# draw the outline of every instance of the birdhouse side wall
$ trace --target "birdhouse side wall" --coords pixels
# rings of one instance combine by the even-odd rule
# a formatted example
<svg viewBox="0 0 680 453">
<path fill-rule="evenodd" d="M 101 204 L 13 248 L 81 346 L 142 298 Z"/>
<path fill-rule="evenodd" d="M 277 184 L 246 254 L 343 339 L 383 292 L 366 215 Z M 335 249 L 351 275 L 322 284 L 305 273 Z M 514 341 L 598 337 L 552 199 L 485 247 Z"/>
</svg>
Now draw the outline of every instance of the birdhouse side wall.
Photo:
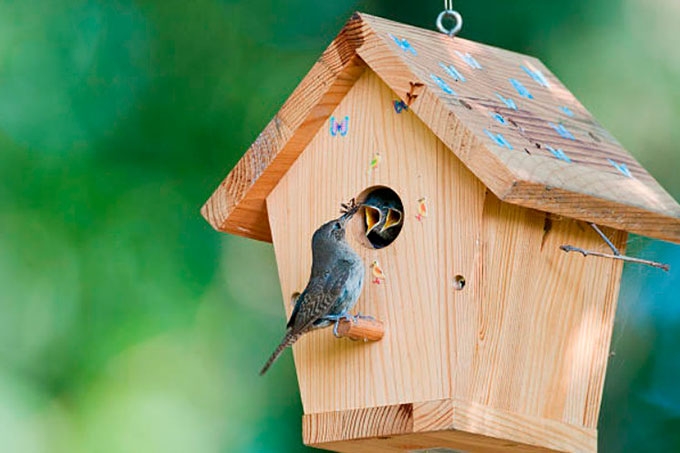
<svg viewBox="0 0 680 453">
<path fill-rule="evenodd" d="M 607 247 L 594 230 L 584 223 L 505 203 L 490 194 L 485 199 L 481 225 L 482 237 L 476 280 L 481 303 L 457 307 L 456 317 L 458 325 L 475 324 L 474 332 L 465 329 L 457 337 L 459 348 L 455 392 L 455 398 L 514 413 L 560 421 L 566 424 L 595 429 L 597 425 L 623 264 L 617 260 L 587 258 L 576 254 L 567 254 L 560 249 L 560 245 L 573 244 L 588 250 L 603 250 Z M 627 232 L 605 229 L 614 244 L 625 251 Z"/>
</svg>

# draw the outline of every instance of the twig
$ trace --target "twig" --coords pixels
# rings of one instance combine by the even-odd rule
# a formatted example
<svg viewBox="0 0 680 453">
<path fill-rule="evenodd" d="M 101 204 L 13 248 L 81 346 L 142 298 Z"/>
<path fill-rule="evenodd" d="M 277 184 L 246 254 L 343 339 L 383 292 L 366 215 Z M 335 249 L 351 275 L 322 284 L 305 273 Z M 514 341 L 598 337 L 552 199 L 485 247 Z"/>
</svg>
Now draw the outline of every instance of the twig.
<svg viewBox="0 0 680 453">
<path fill-rule="evenodd" d="M 618 249 L 611 241 L 601 230 L 595 223 L 590 223 L 588 224 L 592 227 L 611 249 L 614 255 L 618 256 L 622 255 Z"/>
<path fill-rule="evenodd" d="M 615 255 L 592 251 L 585 250 L 580 248 L 569 245 L 561 245 L 560 249 L 566 252 L 576 252 L 580 253 L 584 256 L 593 256 L 621 260 L 627 262 L 642 264 L 661 269 L 667 272 L 670 270 L 670 265 L 648 260 L 626 256 L 621 254 Z"/>
</svg>

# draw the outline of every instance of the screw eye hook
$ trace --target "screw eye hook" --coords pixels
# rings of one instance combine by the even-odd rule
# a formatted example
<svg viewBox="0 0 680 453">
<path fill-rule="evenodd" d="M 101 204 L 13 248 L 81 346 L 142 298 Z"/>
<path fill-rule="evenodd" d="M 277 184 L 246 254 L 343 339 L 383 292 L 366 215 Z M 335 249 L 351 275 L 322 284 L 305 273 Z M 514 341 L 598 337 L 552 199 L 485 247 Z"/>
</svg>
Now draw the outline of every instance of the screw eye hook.
<svg viewBox="0 0 680 453">
<path fill-rule="evenodd" d="M 448 2 L 445 2 L 445 10 L 441 12 L 438 16 L 436 20 L 436 25 L 439 31 L 446 34 L 450 37 L 455 37 L 461 30 L 463 26 L 463 20 L 462 15 L 458 12 L 452 9 L 452 1 Z M 453 22 L 452 28 L 447 28 L 444 24 L 445 18 Z"/>
</svg>

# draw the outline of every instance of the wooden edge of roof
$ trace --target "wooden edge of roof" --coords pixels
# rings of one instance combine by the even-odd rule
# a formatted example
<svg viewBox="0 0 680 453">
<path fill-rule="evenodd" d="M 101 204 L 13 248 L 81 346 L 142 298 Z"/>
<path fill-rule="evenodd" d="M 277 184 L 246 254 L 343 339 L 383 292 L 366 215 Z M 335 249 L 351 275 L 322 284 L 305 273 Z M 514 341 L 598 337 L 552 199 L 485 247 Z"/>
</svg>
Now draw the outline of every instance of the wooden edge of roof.
<svg viewBox="0 0 680 453">
<path fill-rule="evenodd" d="M 366 33 L 366 24 L 356 12 L 285 102 L 281 109 L 269 123 L 233 169 L 205 203 L 201 210 L 202 215 L 216 230 L 263 241 L 272 242 L 265 201 L 267 196 L 313 138 L 317 132 L 364 71 L 365 65 L 356 57 L 356 49 L 363 44 Z"/>
<path fill-rule="evenodd" d="M 390 21 L 364 14 L 355 13 L 240 160 L 203 206 L 200 212 L 216 230 L 268 242 L 272 241 L 265 199 L 313 138 L 368 66 L 396 93 L 403 98 L 415 76 L 403 61 L 373 30 L 383 22 L 395 24 Z M 426 84 L 423 93 L 410 108 L 463 162 L 500 199 L 506 202 L 553 213 L 672 242 L 680 242 L 680 219 L 663 213 L 583 194 L 523 181 L 492 153 L 476 151 L 487 145 L 475 138 L 470 149 L 461 148 L 462 137 L 471 133 Z"/>
</svg>

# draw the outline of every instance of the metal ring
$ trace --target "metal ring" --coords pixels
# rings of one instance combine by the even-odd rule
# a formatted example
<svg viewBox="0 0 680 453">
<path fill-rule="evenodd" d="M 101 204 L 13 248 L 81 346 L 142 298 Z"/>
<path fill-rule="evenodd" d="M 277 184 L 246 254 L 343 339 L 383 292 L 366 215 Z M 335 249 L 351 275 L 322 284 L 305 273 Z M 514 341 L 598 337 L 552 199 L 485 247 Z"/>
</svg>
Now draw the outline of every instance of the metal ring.
<svg viewBox="0 0 680 453">
<path fill-rule="evenodd" d="M 456 36 L 461 30 L 463 26 L 463 19 L 460 13 L 454 10 L 444 10 L 437 16 L 436 23 L 437 27 L 442 33 L 446 34 L 451 37 Z M 443 20 L 448 17 L 454 19 L 455 23 L 454 27 L 450 30 L 446 28 L 443 24 Z"/>
</svg>

